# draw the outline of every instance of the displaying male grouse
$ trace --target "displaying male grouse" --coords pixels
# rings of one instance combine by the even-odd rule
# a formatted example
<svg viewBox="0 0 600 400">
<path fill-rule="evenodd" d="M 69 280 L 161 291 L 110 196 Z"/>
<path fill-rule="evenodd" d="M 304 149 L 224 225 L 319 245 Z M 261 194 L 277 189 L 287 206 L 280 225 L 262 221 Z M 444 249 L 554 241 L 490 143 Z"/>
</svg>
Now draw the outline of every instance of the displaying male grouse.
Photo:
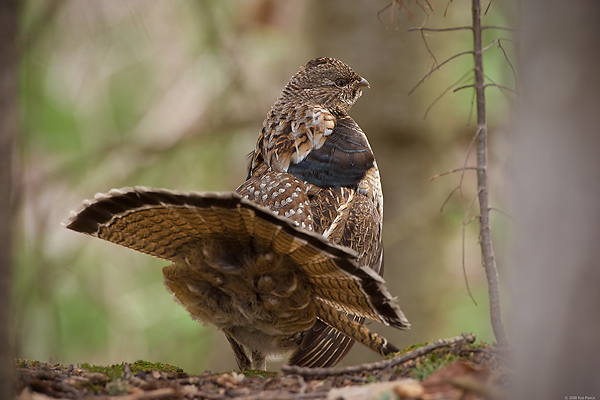
<svg viewBox="0 0 600 400">
<path fill-rule="evenodd" d="M 310 61 L 293 76 L 267 115 L 254 150 L 247 180 L 234 192 L 182 192 L 145 188 L 114 189 L 87 202 L 65 223 L 67 228 L 104 239 L 171 262 L 163 271 L 166 286 L 195 319 L 212 324 L 224 332 L 232 347 L 240 369 L 265 369 L 265 356 L 292 351 L 290 364 L 314 367 L 334 366 L 345 356 L 356 339 L 383 356 L 398 349 L 361 324 L 366 317 L 404 330 L 410 325 L 384 285 L 382 237 L 383 199 L 377 164 L 365 134 L 347 113 L 369 83 L 343 62 L 330 58 L 318 58 Z"/>
</svg>

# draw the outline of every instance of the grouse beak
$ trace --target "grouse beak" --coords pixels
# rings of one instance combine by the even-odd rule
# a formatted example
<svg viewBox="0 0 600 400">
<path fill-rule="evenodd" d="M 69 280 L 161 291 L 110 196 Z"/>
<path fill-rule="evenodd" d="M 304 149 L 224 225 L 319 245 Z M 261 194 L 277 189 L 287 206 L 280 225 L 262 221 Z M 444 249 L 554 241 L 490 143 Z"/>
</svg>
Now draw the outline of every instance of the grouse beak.
<svg viewBox="0 0 600 400">
<path fill-rule="evenodd" d="M 361 79 L 358 84 L 358 87 L 365 87 L 370 88 L 370 84 L 369 83 L 366 79 L 361 77 Z"/>
</svg>

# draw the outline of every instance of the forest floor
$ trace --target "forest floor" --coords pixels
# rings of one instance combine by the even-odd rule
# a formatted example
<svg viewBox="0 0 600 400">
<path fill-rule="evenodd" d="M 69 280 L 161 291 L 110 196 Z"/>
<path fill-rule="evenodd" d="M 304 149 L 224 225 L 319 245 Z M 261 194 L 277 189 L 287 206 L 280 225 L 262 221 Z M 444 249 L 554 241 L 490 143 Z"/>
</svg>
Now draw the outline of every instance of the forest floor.
<svg viewBox="0 0 600 400">
<path fill-rule="evenodd" d="M 502 352 L 490 345 L 483 343 L 471 343 L 475 339 L 471 334 L 449 340 L 412 346 L 381 362 L 342 368 L 312 369 L 287 367 L 283 373 L 256 371 L 213 373 L 207 371 L 199 375 L 189 375 L 179 368 L 163 364 L 156 364 L 140 361 L 130 364 L 124 363 L 111 366 L 71 365 L 49 364 L 36 361 L 17 360 L 15 372 L 17 385 L 17 400 L 80 399 L 110 399 L 139 400 L 162 399 L 258 400 L 333 399 L 337 400 L 368 399 L 397 399 L 404 398 L 428 400 L 441 399 L 493 399 L 501 396 L 506 386 L 507 377 L 506 360 Z"/>
</svg>

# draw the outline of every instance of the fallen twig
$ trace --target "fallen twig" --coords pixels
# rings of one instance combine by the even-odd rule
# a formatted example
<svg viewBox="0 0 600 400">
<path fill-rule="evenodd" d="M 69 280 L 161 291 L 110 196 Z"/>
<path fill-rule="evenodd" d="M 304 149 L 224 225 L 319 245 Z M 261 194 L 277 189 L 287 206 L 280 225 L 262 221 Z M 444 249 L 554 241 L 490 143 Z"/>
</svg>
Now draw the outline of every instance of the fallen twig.
<svg viewBox="0 0 600 400">
<path fill-rule="evenodd" d="M 312 368 L 286 365 L 282 367 L 282 371 L 286 374 L 294 374 L 309 377 L 337 376 L 347 374 L 391 368 L 399 364 L 401 364 L 431 352 L 436 349 L 464 342 L 474 343 L 476 337 L 472 334 L 463 334 L 463 335 L 445 339 L 441 339 L 414 350 L 407 353 L 401 354 L 386 360 L 378 362 L 360 364 L 342 368 Z"/>
</svg>

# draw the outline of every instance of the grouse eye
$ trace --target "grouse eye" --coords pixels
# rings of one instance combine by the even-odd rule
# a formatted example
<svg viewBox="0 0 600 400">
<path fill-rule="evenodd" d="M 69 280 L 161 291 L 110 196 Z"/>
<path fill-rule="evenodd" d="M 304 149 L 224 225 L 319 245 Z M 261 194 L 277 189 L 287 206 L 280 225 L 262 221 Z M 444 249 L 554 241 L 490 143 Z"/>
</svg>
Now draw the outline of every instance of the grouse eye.
<svg viewBox="0 0 600 400">
<path fill-rule="evenodd" d="M 341 87 L 343 87 L 347 85 L 348 83 L 348 81 L 342 78 L 335 80 L 335 82 L 336 86 Z"/>
</svg>

